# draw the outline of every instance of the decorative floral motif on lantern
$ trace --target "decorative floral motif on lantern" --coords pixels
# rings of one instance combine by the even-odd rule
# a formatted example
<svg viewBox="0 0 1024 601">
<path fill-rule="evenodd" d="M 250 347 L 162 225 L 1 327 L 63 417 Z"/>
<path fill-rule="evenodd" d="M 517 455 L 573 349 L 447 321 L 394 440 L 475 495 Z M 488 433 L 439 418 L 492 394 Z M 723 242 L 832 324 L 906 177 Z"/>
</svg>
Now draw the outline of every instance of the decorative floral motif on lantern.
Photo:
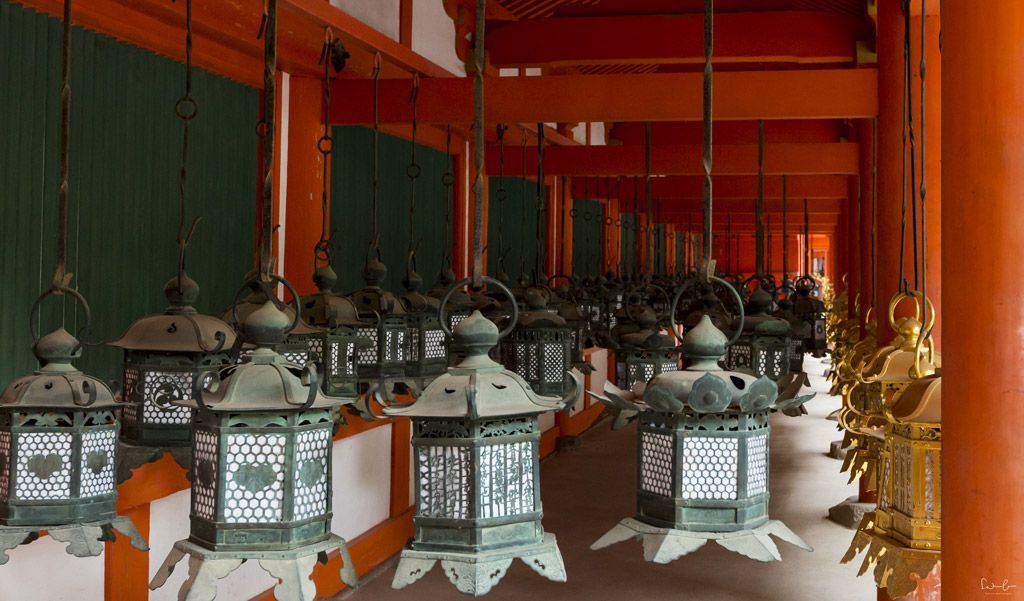
<svg viewBox="0 0 1024 601">
<path fill-rule="evenodd" d="M 71 362 L 81 356 L 81 343 L 62 327 L 40 338 L 34 333 L 33 352 L 41 364 L 38 370 L 13 382 L 0 394 L 0 566 L 8 561 L 7 551 L 35 540 L 44 529 L 53 539 L 68 544 L 67 552 L 80 557 L 99 555 L 115 530 L 129 536 L 136 549 L 147 550 L 145 542 L 129 519 L 116 514 L 116 474 L 119 424 L 112 392 L 103 382 L 79 371 Z M 54 288 L 43 294 L 33 308 L 30 323 L 36 324 L 36 311 L 42 299 L 52 294 L 70 294 L 83 304 L 88 325 L 89 311 L 83 298 L 74 290 Z"/>
<path fill-rule="evenodd" d="M 132 468 L 161 457 L 165 449 L 190 447 L 192 411 L 174 403 L 191 397 L 194 382 L 203 379 L 230 362 L 230 350 L 235 342 L 235 331 L 221 319 L 199 314 L 192 306 L 199 294 L 199 286 L 183 272 L 166 283 L 164 291 L 170 305 L 163 313 L 146 316 L 134 322 L 122 336 L 109 344 L 124 351 L 121 418 L 122 426 L 121 439 L 125 446 L 118 476 L 119 481 L 127 479 Z M 179 452 L 171 453 L 186 468 L 189 460 Z"/>
<path fill-rule="evenodd" d="M 299 322 L 297 300 L 289 316 L 270 300 L 243 320 L 241 334 L 256 348 L 244 356 L 240 364 L 224 367 L 207 385 L 197 382 L 193 398 L 177 403 L 194 411 L 190 538 L 176 543 L 149 586 L 153 590 L 163 585 L 176 564 L 189 554 L 191 576 L 182 586 L 180 597 L 214 598 L 216 591 L 215 581 L 238 567 L 244 560 L 257 559 L 264 570 L 283 581 L 277 587 L 278 599 L 312 599 L 304 594 L 312 584 L 308 579 L 319 554 L 338 549 L 343 559 L 341 580 L 353 587 L 356 583 L 355 571 L 343 540 L 331 533 L 332 457 L 334 415 L 338 406 L 355 402 L 355 398 L 328 397 L 320 390 L 316 364 L 296 365 L 274 349 Z M 291 286 L 276 276 L 248 283 L 270 295 L 269 285 L 274 281 Z"/>
<path fill-rule="evenodd" d="M 683 349 L 692 364 L 683 371 L 658 374 L 645 388 L 641 397 L 607 384 L 605 396 L 593 395 L 623 415 L 636 416 L 638 423 L 638 511 L 635 517 L 626 518 L 592 545 L 593 550 L 634 538 L 643 538 L 645 560 L 665 564 L 693 551 L 712 540 L 730 550 L 763 562 L 782 559 L 769 534 L 808 550 L 812 549 L 782 523 L 768 518 L 769 413 L 774 410 L 791 410 L 805 403 L 812 395 L 779 400 L 777 385 L 765 376 L 755 378 L 747 373 L 721 370 L 719 363 L 729 342 L 706 315 L 683 339 Z"/>
<path fill-rule="evenodd" d="M 400 589 L 418 580 L 439 561 L 445 574 L 463 594 L 485 595 L 503 576 L 513 560 L 519 558 L 538 573 L 554 581 L 566 581 L 565 571 L 554 535 L 544 532 L 541 521 L 538 414 L 561 409 L 575 400 L 581 387 L 578 379 L 562 399 L 537 395 L 524 378 L 493 361 L 487 354 L 513 328 L 517 315 L 501 335 L 495 325 L 476 311 L 454 329 L 454 341 L 468 352 L 465 359 L 432 382 L 412 405 L 386 407 L 385 414 L 412 418 L 413 435 L 416 512 L 414 518 L 415 534 L 408 548 L 403 551 L 392 586 Z"/>
<path fill-rule="evenodd" d="M 571 386 L 565 375 L 572 367 L 572 329 L 556 310 L 548 306 L 550 292 L 539 287 L 530 287 L 522 294 L 528 309 L 521 316 L 511 334 L 500 343 L 500 357 L 507 368 L 523 377 L 538 394 L 547 395 L 552 394 L 563 395 Z"/>
</svg>

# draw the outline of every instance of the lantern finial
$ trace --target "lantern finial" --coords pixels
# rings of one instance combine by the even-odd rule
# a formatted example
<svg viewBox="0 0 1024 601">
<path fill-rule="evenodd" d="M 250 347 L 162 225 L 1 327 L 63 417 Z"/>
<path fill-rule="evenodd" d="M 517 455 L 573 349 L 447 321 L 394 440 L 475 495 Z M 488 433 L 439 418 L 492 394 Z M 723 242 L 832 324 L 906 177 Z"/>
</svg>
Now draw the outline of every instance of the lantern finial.
<svg viewBox="0 0 1024 601">
<path fill-rule="evenodd" d="M 244 321 L 242 327 L 246 340 L 258 346 L 271 346 L 284 340 L 287 335 L 292 320 L 269 299 L 260 308 L 252 312 Z"/>
<path fill-rule="evenodd" d="M 39 339 L 33 346 L 33 352 L 42 365 L 40 371 L 52 372 L 57 371 L 76 371 L 70 362 L 81 355 L 81 344 L 73 335 L 63 328 L 59 328 Z"/>
<path fill-rule="evenodd" d="M 164 293 L 170 305 L 167 312 L 177 314 L 195 314 L 196 312 L 192 306 L 198 297 L 200 289 L 196 281 L 191 278 L 182 271 L 180 277 L 176 275 L 169 280 L 164 287 Z"/>
<path fill-rule="evenodd" d="M 724 333 L 715 326 L 707 314 L 703 314 L 698 324 L 683 337 L 683 348 L 685 355 L 693 361 L 689 369 L 696 371 L 715 371 L 720 369 L 717 362 L 725 355 L 725 348 L 728 340 Z"/>
<path fill-rule="evenodd" d="M 319 291 L 331 291 L 337 282 L 337 275 L 329 263 L 317 267 L 314 271 L 312 278 L 315 285 Z"/>
<path fill-rule="evenodd" d="M 475 310 L 472 314 L 457 324 L 453 331 L 454 344 L 466 351 L 467 357 L 460 365 L 460 367 L 479 367 L 484 362 L 494 363 L 487 354 L 498 344 L 499 334 L 497 326 L 491 321 L 484 317 L 479 310 Z"/>
</svg>

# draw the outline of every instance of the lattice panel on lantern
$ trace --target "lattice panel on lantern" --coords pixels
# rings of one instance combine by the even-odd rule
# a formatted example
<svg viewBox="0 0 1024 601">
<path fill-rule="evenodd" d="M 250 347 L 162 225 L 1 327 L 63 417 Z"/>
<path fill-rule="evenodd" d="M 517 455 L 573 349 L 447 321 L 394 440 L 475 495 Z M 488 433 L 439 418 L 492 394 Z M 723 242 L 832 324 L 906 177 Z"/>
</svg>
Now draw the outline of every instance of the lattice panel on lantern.
<svg viewBox="0 0 1024 601">
<path fill-rule="evenodd" d="M 467 318 L 471 315 L 467 312 L 456 312 L 452 313 L 448 316 L 449 324 L 449 328 L 452 329 L 457 325 Z"/>
<path fill-rule="evenodd" d="M 317 356 L 322 358 L 324 356 L 323 349 L 324 342 L 322 338 L 314 336 L 306 337 L 306 342 L 309 356 L 311 357 L 315 354 Z"/>
<path fill-rule="evenodd" d="M 121 422 L 124 427 L 137 425 L 137 409 L 135 405 L 126 403 L 121 406 Z"/>
<path fill-rule="evenodd" d="M 331 444 L 330 428 L 321 428 L 297 433 L 295 444 L 295 462 L 296 468 L 294 488 L 295 492 L 293 513 L 295 521 L 326 514 L 328 494 L 327 487 L 328 455 Z"/>
<path fill-rule="evenodd" d="M 686 436 L 683 440 L 683 454 L 680 467 L 681 497 L 685 499 L 712 500 L 737 499 L 737 459 L 738 439 L 728 437 L 702 437 Z"/>
<path fill-rule="evenodd" d="M 751 366 L 751 349 L 750 345 L 737 343 L 728 347 L 727 356 L 727 364 L 730 369 L 734 369 L 738 368 Z"/>
<path fill-rule="evenodd" d="M 212 521 L 216 519 L 216 498 L 218 463 L 217 435 L 209 431 L 203 430 L 196 430 L 194 434 L 194 443 L 192 497 L 192 510 L 195 515 Z"/>
<path fill-rule="evenodd" d="M 388 361 L 402 361 L 407 360 L 408 344 L 407 340 L 409 339 L 408 332 L 404 330 L 397 330 L 387 329 L 385 331 L 384 346 L 386 354 L 385 359 Z"/>
<path fill-rule="evenodd" d="M 534 502 L 533 441 L 488 445 L 480 447 L 479 485 L 480 489 L 480 504 L 477 517 L 486 518 L 511 516 L 534 511 Z"/>
<path fill-rule="evenodd" d="M 330 350 L 327 370 L 332 376 L 343 377 L 350 377 L 356 374 L 352 362 L 352 354 L 355 350 L 355 343 L 349 342 L 331 341 L 329 346 Z"/>
<path fill-rule="evenodd" d="M 134 393 L 139 380 L 139 373 L 137 369 L 133 367 L 125 367 L 123 371 L 123 381 L 124 395 L 126 398 Z"/>
<path fill-rule="evenodd" d="M 661 368 L 661 373 L 674 372 L 679 370 L 679 366 L 677 362 L 673 360 L 674 361 L 669 361 L 662 363 Z"/>
<path fill-rule="evenodd" d="M 376 364 L 378 357 L 378 329 L 374 327 L 372 328 L 357 328 L 357 334 L 369 343 L 359 349 L 357 360 L 360 365 Z"/>
<path fill-rule="evenodd" d="M 46 432 L 44 433 L 22 433 L 17 435 L 16 440 L 18 455 L 16 470 L 14 497 L 25 500 L 70 498 L 71 492 L 71 465 L 73 434 Z"/>
<path fill-rule="evenodd" d="M 81 478 L 79 496 L 84 498 L 104 495 L 113 493 L 115 485 L 114 470 L 114 464 L 116 431 L 112 428 L 87 431 L 82 434 Z"/>
<path fill-rule="evenodd" d="M 224 520 L 229 523 L 267 523 L 280 522 L 283 518 L 284 476 L 283 468 L 287 436 L 283 434 L 233 434 L 228 436 L 227 471 L 231 475 L 225 487 L 225 497 Z"/>
<path fill-rule="evenodd" d="M 924 473 L 925 477 L 924 504 L 925 519 L 938 519 L 941 515 L 941 503 L 937 500 L 941 499 L 941 453 L 937 450 L 926 450 L 925 455 Z"/>
<path fill-rule="evenodd" d="M 893 497 L 892 506 L 907 515 L 913 515 L 914 503 L 913 497 L 912 466 L 912 457 L 911 444 L 898 439 L 893 443 L 892 458 Z"/>
<path fill-rule="evenodd" d="M 672 472 L 673 458 L 673 439 L 671 435 L 645 431 L 641 432 L 640 489 L 647 492 L 671 498 L 673 490 L 673 476 Z"/>
<path fill-rule="evenodd" d="M 286 350 L 281 353 L 288 362 L 303 366 L 309 359 L 309 354 L 307 351 L 299 350 Z"/>
<path fill-rule="evenodd" d="M 534 381 L 538 379 L 538 363 L 537 350 L 536 346 L 531 344 L 518 343 L 516 344 L 504 345 L 504 351 L 511 349 L 514 353 L 510 354 L 515 359 L 509 367 L 509 369 L 515 372 L 528 381 Z M 505 352 L 503 352 L 503 356 L 507 356 Z"/>
<path fill-rule="evenodd" d="M 461 446 L 429 446 L 418 448 L 417 459 L 419 478 L 418 512 L 420 516 L 456 519 L 467 519 L 471 517 L 469 513 L 470 499 L 473 495 L 472 476 L 472 448 Z"/>
<path fill-rule="evenodd" d="M 766 493 L 768 480 L 768 434 L 750 436 L 747 440 L 747 478 L 746 485 L 747 497 Z"/>
<path fill-rule="evenodd" d="M 5 500 L 9 497 L 10 481 L 10 476 L 9 461 L 11 457 L 11 432 L 0 432 L 0 500 Z"/>
<path fill-rule="evenodd" d="M 414 362 L 419 360 L 420 349 L 420 345 L 423 340 L 422 332 L 417 329 L 412 329 L 407 337 L 407 346 L 404 350 L 408 361 Z"/>
<path fill-rule="evenodd" d="M 443 331 L 439 329 L 433 329 L 425 331 L 425 339 L 424 346 L 425 350 L 424 359 L 443 359 L 446 355 L 444 344 L 445 335 Z"/>
<path fill-rule="evenodd" d="M 881 454 L 878 459 L 878 480 L 879 484 L 878 489 L 878 507 L 884 509 L 888 509 L 892 507 L 892 491 L 889 485 L 884 483 L 890 483 L 890 474 L 892 467 L 891 452 L 886 451 Z"/>
<path fill-rule="evenodd" d="M 192 410 L 185 407 L 176 407 L 170 403 L 191 397 L 193 378 L 192 374 L 188 372 L 175 372 L 145 371 L 142 378 L 142 393 L 145 400 L 143 407 L 143 420 L 148 423 L 166 425 L 188 425 L 191 420 Z"/>
<path fill-rule="evenodd" d="M 547 382 L 559 382 L 563 380 L 564 374 L 568 368 L 566 364 L 568 357 L 563 351 L 562 345 L 551 343 L 544 343 L 543 348 L 544 365 L 542 381 Z"/>
</svg>

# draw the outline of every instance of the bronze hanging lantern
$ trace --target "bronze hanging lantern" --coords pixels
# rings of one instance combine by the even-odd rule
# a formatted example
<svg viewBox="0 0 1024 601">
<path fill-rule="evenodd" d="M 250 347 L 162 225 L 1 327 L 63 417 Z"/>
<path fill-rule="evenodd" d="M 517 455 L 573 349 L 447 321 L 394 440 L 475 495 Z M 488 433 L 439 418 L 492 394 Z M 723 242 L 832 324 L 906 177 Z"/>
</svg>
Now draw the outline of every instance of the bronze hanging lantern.
<svg viewBox="0 0 1024 601">
<path fill-rule="evenodd" d="M 791 339 L 791 328 L 790 323 L 767 314 L 772 304 L 772 295 L 758 282 L 748 301 L 749 315 L 740 326 L 734 323 L 733 327 L 743 327 L 735 344 L 729 347 L 724 364 L 731 370 L 748 369 L 758 376 L 764 375 L 776 381 L 790 373 L 792 347 L 800 342 Z"/>
<path fill-rule="evenodd" d="M 71 31 L 71 0 L 65 0 L 63 14 L 61 155 L 61 183 L 59 187 L 56 263 L 51 285 L 34 301 L 29 318 L 34 353 L 41 365 L 34 373 L 14 381 L 0 395 L 0 566 L 8 562 L 8 550 L 37 540 L 44 530 L 53 539 L 67 544 L 67 553 L 80 557 L 98 556 L 118 532 L 128 536 L 133 546 L 146 552 L 148 546 L 129 518 L 118 516 L 116 509 L 117 490 L 115 476 L 117 463 L 119 423 L 111 390 L 101 381 L 78 370 L 71 362 L 81 356 L 82 345 L 76 337 L 61 327 L 40 338 L 37 315 L 41 302 L 51 296 L 70 296 L 82 306 L 86 332 L 91 324 L 91 312 L 83 296 L 70 286 L 72 274 L 66 272 L 66 253 L 69 179 Z"/>
<path fill-rule="evenodd" d="M 563 395 L 569 385 L 565 374 L 572 368 L 573 330 L 556 310 L 548 307 L 549 291 L 531 286 L 524 295 L 528 310 L 522 314 L 511 334 L 500 343 L 500 355 L 507 369 L 515 372 L 528 382 L 534 391 L 542 395 Z"/>
<path fill-rule="evenodd" d="M 554 535 L 544 532 L 541 521 L 538 414 L 561 409 L 575 400 L 580 390 L 578 380 L 562 399 L 539 396 L 523 378 L 492 360 L 487 353 L 515 326 L 515 313 L 504 333 L 477 311 L 454 329 L 453 340 L 468 353 L 464 361 L 435 380 L 411 406 L 385 408 L 386 415 L 410 417 L 413 422 L 414 473 L 416 497 L 415 534 L 408 548 L 403 550 L 393 582 L 394 588 L 403 588 L 425 575 L 439 560 L 450 581 L 464 594 L 483 595 L 499 582 L 514 559 L 520 559 L 540 575 L 557 582 L 565 582 L 566 574 Z M 496 280 L 484 279 L 503 288 Z"/>
</svg>

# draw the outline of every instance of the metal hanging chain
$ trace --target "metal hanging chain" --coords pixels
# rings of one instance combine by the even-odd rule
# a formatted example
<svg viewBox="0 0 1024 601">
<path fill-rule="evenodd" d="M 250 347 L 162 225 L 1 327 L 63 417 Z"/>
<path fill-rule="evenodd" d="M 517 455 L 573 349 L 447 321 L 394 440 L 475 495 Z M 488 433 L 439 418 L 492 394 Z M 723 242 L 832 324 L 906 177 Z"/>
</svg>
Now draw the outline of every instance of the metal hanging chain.
<svg viewBox="0 0 1024 601">
<path fill-rule="evenodd" d="M 55 268 L 52 280 L 52 289 L 57 290 L 63 289 L 70 285 L 71 275 L 66 273 L 67 222 L 69 195 L 69 160 L 71 87 L 70 83 L 72 0 L 65 0 L 64 7 L 62 61 L 61 114 L 60 147 L 60 185 L 58 193 L 58 215 Z"/>
<path fill-rule="evenodd" d="M 541 275 L 543 274 L 544 252 L 546 245 L 546 205 L 543 166 L 544 132 L 544 124 L 539 122 L 537 126 L 538 141 L 537 146 L 537 169 L 536 196 L 537 226 L 536 230 L 537 238 L 537 253 L 535 259 L 535 281 L 540 282 Z"/>
<path fill-rule="evenodd" d="M 484 185 L 484 98 L 485 34 L 486 0 L 477 0 L 476 24 L 473 36 L 474 58 L 474 166 L 476 171 L 473 189 L 474 197 L 473 260 L 472 273 L 472 284 L 475 289 L 483 288 L 483 239 Z"/>
<path fill-rule="evenodd" d="M 376 253 L 378 260 L 381 255 L 379 247 L 379 141 L 380 134 L 379 129 L 379 82 L 381 71 L 381 56 L 378 51 L 374 56 L 374 64 L 372 74 L 373 84 L 373 140 L 372 149 L 373 157 L 371 191 L 372 210 L 372 226 L 371 235 L 367 252 L 368 257 L 372 251 Z"/>
<path fill-rule="evenodd" d="M 452 255 L 453 249 L 452 213 L 454 176 L 453 157 L 451 150 L 451 125 L 449 124 L 446 129 L 446 170 L 442 176 L 442 183 L 445 189 L 445 225 L 444 252 L 442 269 L 448 270 L 452 268 L 453 259 Z"/>
<path fill-rule="evenodd" d="M 269 279 L 272 269 L 272 235 L 275 228 L 272 226 L 273 190 L 273 178 L 275 130 L 276 80 L 277 45 L 277 0 L 266 0 L 266 11 L 260 32 L 264 39 L 264 110 L 263 125 L 264 129 L 263 168 L 264 169 L 261 243 L 260 254 L 261 259 L 260 272 L 261 279 Z"/>
<path fill-rule="evenodd" d="M 654 266 L 653 259 L 654 244 L 653 235 L 653 224 L 651 220 L 652 214 L 651 181 L 651 124 L 648 120 L 645 124 L 645 191 L 646 213 L 646 225 L 644 245 L 646 257 L 645 266 L 645 270 L 648 275 L 652 275 Z"/>
<path fill-rule="evenodd" d="M 332 28 L 328 27 L 325 30 L 325 40 L 319 61 L 324 67 L 323 78 L 323 95 L 322 118 L 324 126 L 324 132 L 317 142 L 318 149 L 322 156 L 321 235 L 314 248 L 314 270 L 321 264 L 330 265 L 332 249 L 330 223 L 330 202 L 329 175 L 330 157 L 333 151 L 333 140 L 329 118 L 329 113 L 331 94 L 331 68 L 337 73 L 342 70 L 349 56 L 340 39 L 335 39 Z"/>
<path fill-rule="evenodd" d="M 185 273 L 185 250 L 200 219 L 196 216 L 186 234 L 186 193 L 187 165 L 190 121 L 195 117 L 198 111 L 198 106 L 192 95 L 192 0 L 186 0 L 185 77 L 185 90 L 183 96 L 178 99 L 175 104 L 175 114 L 182 122 L 182 133 L 181 160 L 179 174 L 179 222 L 176 240 L 178 248 L 177 287 L 181 290 Z"/>
<path fill-rule="evenodd" d="M 920 71 L 920 119 L 921 139 L 920 160 L 921 168 L 920 201 L 921 235 L 921 270 L 920 283 L 922 310 L 926 324 L 927 320 L 927 263 L 926 200 L 927 189 L 926 180 L 926 58 L 926 27 L 927 17 L 925 7 L 925 0 L 922 0 L 921 12 Z M 929 337 L 935 325 L 934 321 L 923 334 L 922 338 Z"/>
<path fill-rule="evenodd" d="M 764 273 L 765 261 L 763 212 L 764 192 L 764 171 L 763 167 L 764 157 L 764 120 L 758 120 L 758 146 L 757 150 L 758 174 L 758 183 L 757 196 L 755 204 L 755 218 L 756 258 L 755 271 L 757 277 L 761 277 Z"/>
<path fill-rule="evenodd" d="M 527 227 L 528 207 L 526 200 L 526 152 L 528 131 L 522 127 L 521 136 L 521 164 L 520 187 L 520 195 L 519 199 L 521 211 L 521 222 L 520 235 L 525 236 Z M 520 244 L 520 280 L 525 276 L 527 269 L 526 244 Z"/>
<path fill-rule="evenodd" d="M 875 301 L 877 297 L 876 241 L 877 187 L 877 167 L 878 163 L 877 142 L 877 116 L 872 121 L 872 190 L 870 220 L 870 257 L 871 279 L 871 289 L 872 299 L 871 306 L 875 306 Z"/>
<path fill-rule="evenodd" d="M 787 176 L 783 174 L 782 179 L 782 271 L 782 281 L 785 282 L 788 276 L 788 252 L 787 205 Z"/>
<path fill-rule="evenodd" d="M 712 61 L 713 49 L 713 0 L 705 0 L 704 23 L 704 55 L 705 59 L 703 81 L 703 143 L 702 154 L 704 175 L 703 198 L 703 260 L 710 261 L 712 257 L 712 166 L 712 121 L 713 75 Z"/>
<path fill-rule="evenodd" d="M 912 111 L 913 111 L 912 62 L 910 39 L 911 26 L 910 5 L 911 0 L 906 0 L 905 9 L 905 50 L 906 112 L 908 121 L 910 178 L 911 210 L 912 247 L 913 255 L 913 271 L 914 277 L 913 286 L 916 290 L 919 285 L 919 274 L 918 267 L 919 263 L 917 222 L 916 181 L 917 174 L 916 161 L 916 136 Z"/>
<path fill-rule="evenodd" d="M 508 126 L 500 123 L 496 127 L 498 143 L 499 143 L 499 166 L 498 187 L 496 194 L 498 205 L 498 215 L 497 232 L 498 236 L 497 255 L 500 261 L 504 251 L 503 234 L 504 210 L 504 204 L 507 196 L 507 192 L 504 187 L 504 164 L 505 160 L 504 145 L 505 136 Z"/>
<path fill-rule="evenodd" d="M 905 274 L 906 238 L 906 224 L 907 200 L 906 196 L 907 180 L 907 146 L 908 142 L 907 133 L 909 107 L 906 99 L 909 94 L 909 0 L 903 0 L 902 5 L 905 17 L 904 44 L 903 94 L 902 129 L 901 138 L 902 142 L 901 153 L 901 214 L 900 237 L 900 250 L 898 291 L 906 291 L 908 287 Z"/>
<path fill-rule="evenodd" d="M 810 274 L 813 273 L 811 243 L 809 229 L 808 202 L 806 196 L 803 200 L 804 218 L 805 259 L 805 266 L 806 274 Z"/>
<path fill-rule="evenodd" d="M 421 173 L 421 167 L 417 162 L 417 135 L 418 121 L 417 117 L 419 82 L 419 74 L 414 72 L 412 80 L 412 87 L 409 100 L 412 108 L 411 135 L 411 149 L 410 162 L 406 170 L 410 185 L 410 194 L 408 224 L 408 251 L 411 255 L 415 250 L 417 245 L 414 236 L 416 198 L 416 181 Z"/>
</svg>

